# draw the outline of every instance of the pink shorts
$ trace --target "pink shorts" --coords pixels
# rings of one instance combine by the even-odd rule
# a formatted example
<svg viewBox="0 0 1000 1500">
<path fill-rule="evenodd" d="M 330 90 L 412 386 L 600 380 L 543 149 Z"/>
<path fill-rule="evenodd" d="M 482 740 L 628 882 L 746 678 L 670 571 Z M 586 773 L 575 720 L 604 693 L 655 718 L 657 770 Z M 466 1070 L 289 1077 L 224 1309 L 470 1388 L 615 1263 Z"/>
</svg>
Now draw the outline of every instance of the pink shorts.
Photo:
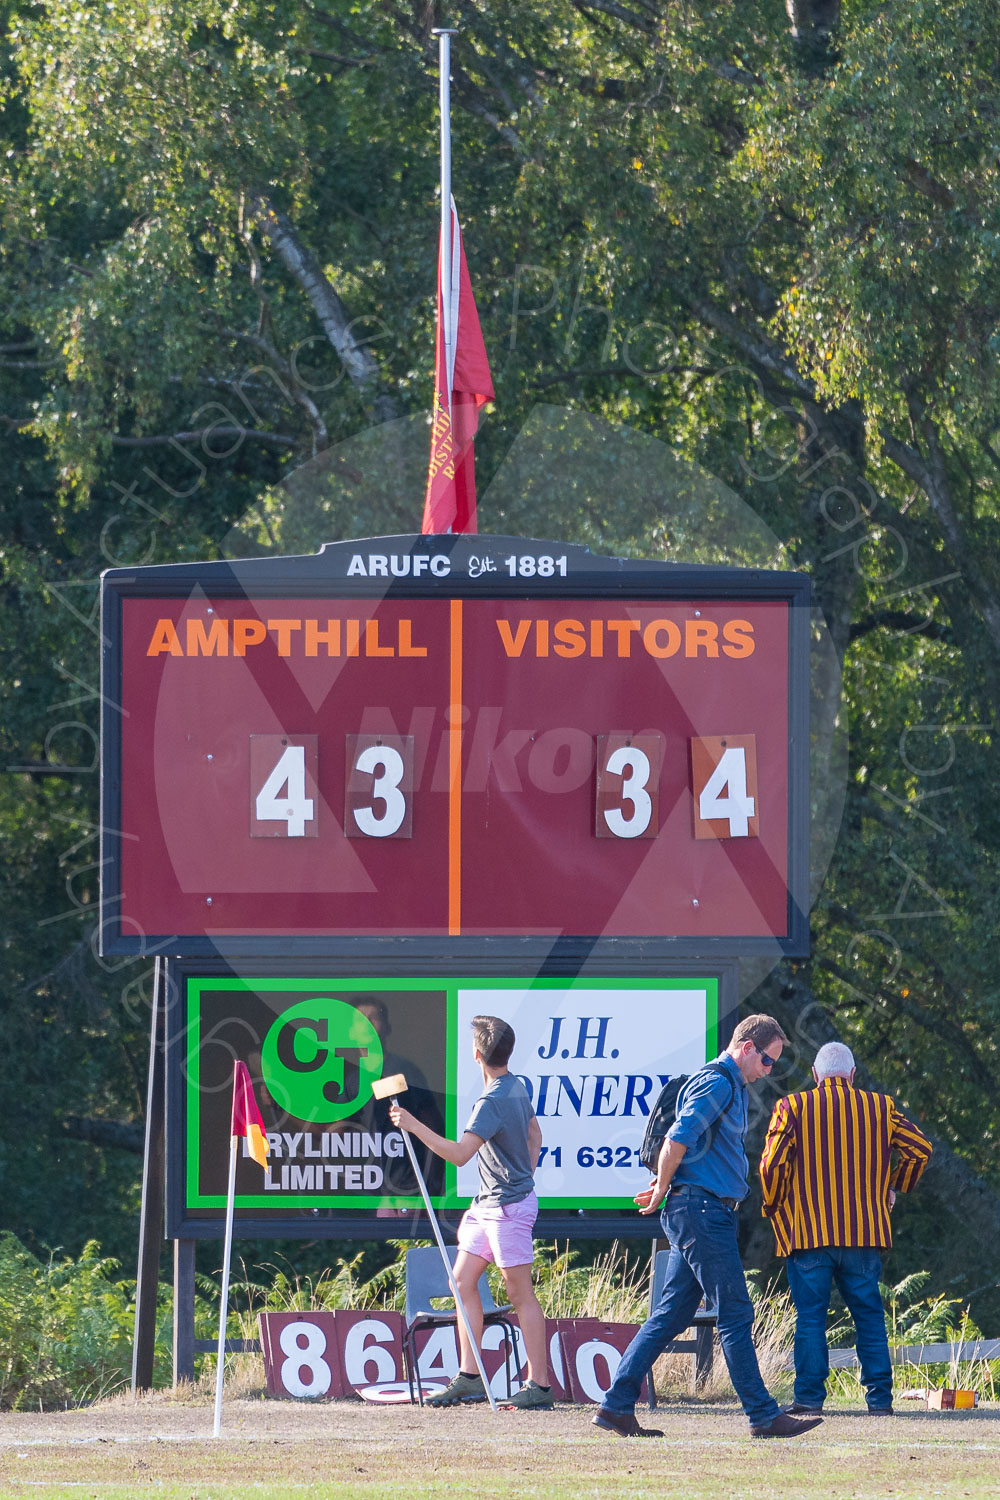
<svg viewBox="0 0 1000 1500">
<path fill-rule="evenodd" d="M 503 1268 L 533 1264 L 532 1230 L 538 1213 L 537 1195 L 533 1192 L 522 1200 L 506 1205 L 472 1203 L 463 1216 L 458 1229 L 458 1246 L 460 1250 Z"/>
</svg>

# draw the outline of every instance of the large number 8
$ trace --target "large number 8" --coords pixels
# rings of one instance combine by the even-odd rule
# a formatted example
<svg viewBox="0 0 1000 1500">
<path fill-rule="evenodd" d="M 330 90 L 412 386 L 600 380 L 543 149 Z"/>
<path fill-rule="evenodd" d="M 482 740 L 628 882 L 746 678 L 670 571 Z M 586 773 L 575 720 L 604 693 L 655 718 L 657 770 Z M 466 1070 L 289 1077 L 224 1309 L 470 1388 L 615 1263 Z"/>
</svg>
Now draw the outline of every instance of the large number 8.
<svg viewBox="0 0 1000 1500">
<path fill-rule="evenodd" d="M 628 818 L 620 808 L 606 809 L 603 814 L 609 829 L 615 836 L 623 838 L 640 837 L 649 826 L 652 813 L 652 803 L 648 790 L 651 774 L 650 760 L 644 752 L 634 745 L 626 745 L 614 750 L 608 759 L 606 768 L 608 772 L 625 777 L 622 792 L 623 799 L 632 803 L 633 811 Z"/>
<path fill-rule="evenodd" d="M 363 773 L 375 775 L 373 797 L 384 801 L 385 809 L 381 816 L 376 816 L 372 807 L 355 808 L 352 813 L 361 832 L 372 837 L 389 837 L 399 829 L 406 815 L 406 800 L 399 788 L 405 773 L 403 757 L 395 748 L 376 744 L 365 749 L 357 758 L 354 768 Z"/>
</svg>

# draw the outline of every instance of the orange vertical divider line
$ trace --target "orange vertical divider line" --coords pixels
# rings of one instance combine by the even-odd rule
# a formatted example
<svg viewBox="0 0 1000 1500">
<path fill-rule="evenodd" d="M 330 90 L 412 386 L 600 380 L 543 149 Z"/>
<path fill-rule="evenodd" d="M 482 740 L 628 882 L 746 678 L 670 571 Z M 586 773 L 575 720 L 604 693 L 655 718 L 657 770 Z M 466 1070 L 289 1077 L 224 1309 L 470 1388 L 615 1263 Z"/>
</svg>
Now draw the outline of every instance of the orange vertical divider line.
<svg viewBox="0 0 1000 1500">
<path fill-rule="evenodd" d="M 453 598 L 450 602 L 450 627 L 449 758 L 449 805 L 448 910 L 449 935 L 458 935 L 461 931 L 461 818 L 462 738 L 462 600 Z"/>
</svg>

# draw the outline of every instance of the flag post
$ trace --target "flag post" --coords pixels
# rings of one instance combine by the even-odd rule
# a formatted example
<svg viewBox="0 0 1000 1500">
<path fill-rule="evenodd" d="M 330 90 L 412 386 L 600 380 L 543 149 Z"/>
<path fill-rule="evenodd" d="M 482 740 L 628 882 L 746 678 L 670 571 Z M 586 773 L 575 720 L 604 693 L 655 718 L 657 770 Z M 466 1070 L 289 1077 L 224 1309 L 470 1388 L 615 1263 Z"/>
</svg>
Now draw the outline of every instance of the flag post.
<svg viewBox="0 0 1000 1500">
<path fill-rule="evenodd" d="M 476 533 L 477 527 L 473 444 L 481 408 L 494 397 L 493 386 L 462 243 L 461 230 L 451 190 L 452 162 L 450 120 L 450 66 L 452 29 L 434 29 L 439 43 L 440 151 L 440 238 L 436 304 L 434 397 L 432 409 L 430 456 L 421 530 L 423 534 Z"/>
<path fill-rule="evenodd" d="M 453 300 L 452 194 L 451 181 L 452 173 L 450 115 L 450 75 L 451 37 L 458 33 L 453 29 L 434 29 L 439 46 L 440 170 L 440 203 L 441 225 L 440 252 L 440 288 L 445 356 L 445 367 L 448 372 L 447 402 L 449 418 L 452 414 L 452 400 L 451 377 L 454 367 L 456 335 Z"/>
<path fill-rule="evenodd" d="M 234 1133 L 230 1140 L 230 1154 L 227 1197 L 218 1340 L 217 1373 L 213 1436 L 218 1437 L 220 1433 L 225 1361 L 226 1335 L 233 1227 L 238 1137 Z"/>
<path fill-rule="evenodd" d="M 235 1059 L 234 1066 L 229 1166 L 217 1356 L 217 1374 L 213 1436 L 220 1436 L 226 1345 L 226 1332 L 234 1214 L 238 1141 L 243 1137 L 247 1143 L 247 1152 L 266 1172 L 268 1160 L 268 1144 L 262 1118 L 254 1096 L 251 1079 L 246 1065 Z"/>
</svg>

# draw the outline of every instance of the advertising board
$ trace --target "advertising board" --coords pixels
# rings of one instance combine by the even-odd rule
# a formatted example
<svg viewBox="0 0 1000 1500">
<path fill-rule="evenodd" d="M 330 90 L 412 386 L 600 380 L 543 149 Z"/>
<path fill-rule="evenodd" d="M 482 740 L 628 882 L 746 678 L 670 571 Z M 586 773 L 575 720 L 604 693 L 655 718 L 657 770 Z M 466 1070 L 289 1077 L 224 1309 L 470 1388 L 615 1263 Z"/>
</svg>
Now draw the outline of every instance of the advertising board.
<svg viewBox="0 0 1000 1500">
<path fill-rule="evenodd" d="M 168 1010 L 168 1233 L 192 1237 L 221 1235 L 225 1199 L 233 1058 L 248 1061 L 270 1145 L 267 1172 L 245 1153 L 237 1163 L 236 1195 L 241 1234 L 372 1233 L 372 1217 L 386 1219 L 383 1231 L 410 1235 L 421 1214 L 420 1192 L 386 1102 L 372 1098 L 372 1079 L 402 1072 L 408 1081 L 405 1106 L 436 1131 L 458 1137 L 484 1084 L 473 1056 L 471 1021 L 476 1014 L 496 1014 L 511 1023 L 518 1039 L 510 1065 L 530 1093 L 544 1139 L 536 1179 L 543 1225 L 590 1217 L 598 1233 L 608 1215 L 627 1216 L 636 1232 L 632 1195 L 649 1182 L 637 1154 L 651 1105 L 667 1077 L 691 1071 L 719 1052 L 731 1026 L 726 973 L 701 972 L 651 978 L 344 977 L 270 971 L 246 976 L 182 966 L 176 997 Z M 434 1208 L 458 1213 L 478 1191 L 475 1162 L 458 1170 L 417 1145 Z"/>
</svg>

